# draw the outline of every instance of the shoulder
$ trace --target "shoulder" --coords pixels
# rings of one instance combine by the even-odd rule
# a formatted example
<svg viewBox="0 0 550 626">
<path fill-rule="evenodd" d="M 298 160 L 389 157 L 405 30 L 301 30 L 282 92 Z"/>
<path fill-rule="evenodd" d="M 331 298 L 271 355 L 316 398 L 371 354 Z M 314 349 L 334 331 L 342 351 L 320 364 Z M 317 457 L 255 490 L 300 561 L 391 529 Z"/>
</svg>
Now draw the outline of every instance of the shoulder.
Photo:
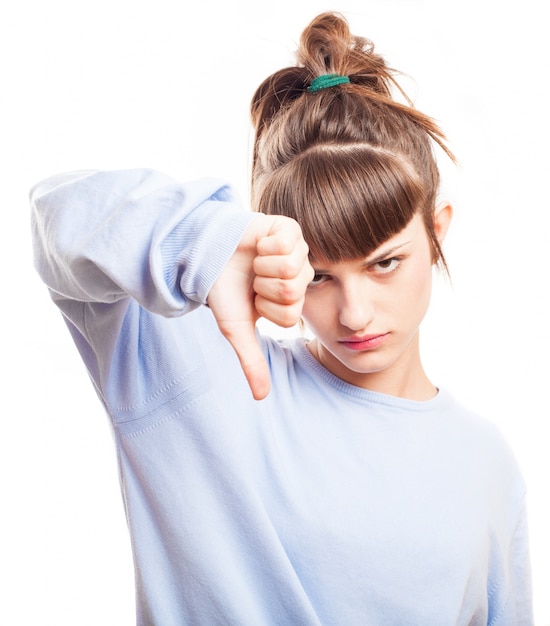
<svg viewBox="0 0 550 626">
<path fill-rule="evenodd" d="M 510 444 L 499 425 L 495 420 L 481 414 L 456 399 L 446 390 L 439 390 L 446 407 L 448 421 L 452 424 L 458 436 L 467 443 L 473 453 L 498 456 L 512 463 L 514 456 Z"/>
<path fill-rule="evenodd" d="M 301 336 L 283 335 L 276 339 L 269 335 L 262 336 L 262 345 L 269 365 L 274 386 L 280 390 L 286 386 L 291 387 L 296 402 L 303 397 L 309 402 L 319 402 L 326 396 L 340 397 L 343 401 L 347 399 L 347 393 L 343 392 L 344 388 L 353 387 L 326 371 L 311 354 L 307 346 L 308 340 Z"/>
<path fill-rule="evenodd" d="M 453 395 L 443 388 L 440 392 L 445 417 L 444 424 L 449 430 L 450 436 L 456 439 L 456 443 L 469 452 L 469 456 L 480 459 L 486 459 L 488 463 L 498 463 L 517 468 L 515 458 L 510 444 L 498 423 L 494 420 L 482 415 L 456 399 Z"/>
<path fill-rule="evenodd" d="M 464 480 L 468 481 L 472 490 L 483 494 L 487 501 L 500 509 L 508 502 L 514 510 L 523 503 L 526 487 L 518 462 L 510 442 L 497 422 L 481 415 L 452 398 L 448 393 L 444 392 L 448 399 L 448 419 L 444 420 L 449 424 L 448 450 L 455 450 L 463 461 Z"/>
</svg>

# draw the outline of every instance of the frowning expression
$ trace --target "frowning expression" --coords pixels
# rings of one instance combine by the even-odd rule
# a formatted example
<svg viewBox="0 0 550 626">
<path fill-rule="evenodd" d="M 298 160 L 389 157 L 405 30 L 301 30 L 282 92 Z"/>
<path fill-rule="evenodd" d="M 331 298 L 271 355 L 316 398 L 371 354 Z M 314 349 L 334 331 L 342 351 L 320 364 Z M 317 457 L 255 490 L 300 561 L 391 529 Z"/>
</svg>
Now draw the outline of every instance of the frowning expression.
<svg viewBox="0 0 550 626">
<path fill-rule="evenodd" d="M 432 282 L 433 253 L 422 217 L 418 212 L 403 230 L 388 240 L 367 257 L 334 263 L 321 258 L 311 260 L 316 275 L 308 287 L 302 316 L 316 338 L 311 344 L 311 351 L 329 371 L 346 381 L 359 386 L 397 395 L 406 395 L 405 388 L 424 375 L 420 361 L 418 339 L 419 327 L 429 305 Z"/>
</svg>

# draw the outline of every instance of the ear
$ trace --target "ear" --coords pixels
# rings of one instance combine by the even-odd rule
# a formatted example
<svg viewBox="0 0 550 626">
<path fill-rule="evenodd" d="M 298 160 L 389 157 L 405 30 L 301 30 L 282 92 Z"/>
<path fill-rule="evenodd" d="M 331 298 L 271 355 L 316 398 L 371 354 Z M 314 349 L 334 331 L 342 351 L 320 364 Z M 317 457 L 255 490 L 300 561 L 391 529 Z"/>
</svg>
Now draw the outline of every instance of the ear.
<svg viewBox="0 0 550 626">
<path fill-rule="evenodd" d="M 451 223 L 453 212 L 453 207 L 448 201 L 441 201 L 436 206 L 434 212 L 434 230 L 440 245 L 442 244 Z"/>
</svg>

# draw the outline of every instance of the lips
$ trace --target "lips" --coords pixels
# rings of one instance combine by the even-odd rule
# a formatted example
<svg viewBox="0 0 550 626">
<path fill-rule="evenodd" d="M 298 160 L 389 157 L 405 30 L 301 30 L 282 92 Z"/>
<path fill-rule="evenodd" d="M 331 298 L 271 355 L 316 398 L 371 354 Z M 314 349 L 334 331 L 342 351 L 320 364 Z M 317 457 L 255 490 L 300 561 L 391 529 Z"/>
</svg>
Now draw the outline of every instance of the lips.
<svg viewBox="0 0 550 626">
<path fill-rule="evenodd" d="M 358 351 L 372 350 L 381 346 L 389 335 L 389 333 L 383 333 L 381 334 L 373 334 L 348 337 L 339 341 L 341 345 L 351 350 Z"/>
</svg>

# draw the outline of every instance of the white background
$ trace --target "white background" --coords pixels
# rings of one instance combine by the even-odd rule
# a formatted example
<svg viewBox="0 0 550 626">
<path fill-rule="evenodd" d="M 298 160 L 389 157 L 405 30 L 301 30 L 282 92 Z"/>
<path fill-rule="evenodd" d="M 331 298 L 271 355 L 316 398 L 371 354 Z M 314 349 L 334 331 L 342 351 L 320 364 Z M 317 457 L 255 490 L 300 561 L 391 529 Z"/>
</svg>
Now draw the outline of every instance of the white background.
<svg viewBox="0 0 550 626">
<path fill-rule="evenodd" d="M 301 30 L 319 11 L 344 11 L 356 33 L 370 37 L 392 64 L 417 80 L 407 85 L 418 106 L 442 122 L 462 167 L 446 173 L 446 193 L 456 204 L 456 216 L 446 246 L 454 286 L 438 280 L 431 311 L 423 329 L 425 362 L 433 380 L 500 425 L 515 450 L 529 488 L 530 526 L 537 626 L 550 625 L 550 456 L 548 452 L 549 322 L 548 299 L 548 74 L 547 21 L 539 0 L 510 1 L 502 0 L 333 0 L 332 4 L 313 0 L 280 0 L 276 3 L 215 1 L 135 0 L 21 0 L 9 3 L 0 18 L 2 205 L 1 283 L 2 287 L 2 435 L 0 439 L 1 514 L 0 577 L 2 622 L 14 626 L 129 626 L 134 623 L 132 567 L 109 426 L 62 323 L 32 268 L 27 195 L 31 185 L 45 176 L 68 169 L 150 166 L 182 179 L 211 175 L 228 178 L 247 197 L 250 138 L 247 106 L 254 89 L 267 74 L 289 63 Z"/>
</svg>

